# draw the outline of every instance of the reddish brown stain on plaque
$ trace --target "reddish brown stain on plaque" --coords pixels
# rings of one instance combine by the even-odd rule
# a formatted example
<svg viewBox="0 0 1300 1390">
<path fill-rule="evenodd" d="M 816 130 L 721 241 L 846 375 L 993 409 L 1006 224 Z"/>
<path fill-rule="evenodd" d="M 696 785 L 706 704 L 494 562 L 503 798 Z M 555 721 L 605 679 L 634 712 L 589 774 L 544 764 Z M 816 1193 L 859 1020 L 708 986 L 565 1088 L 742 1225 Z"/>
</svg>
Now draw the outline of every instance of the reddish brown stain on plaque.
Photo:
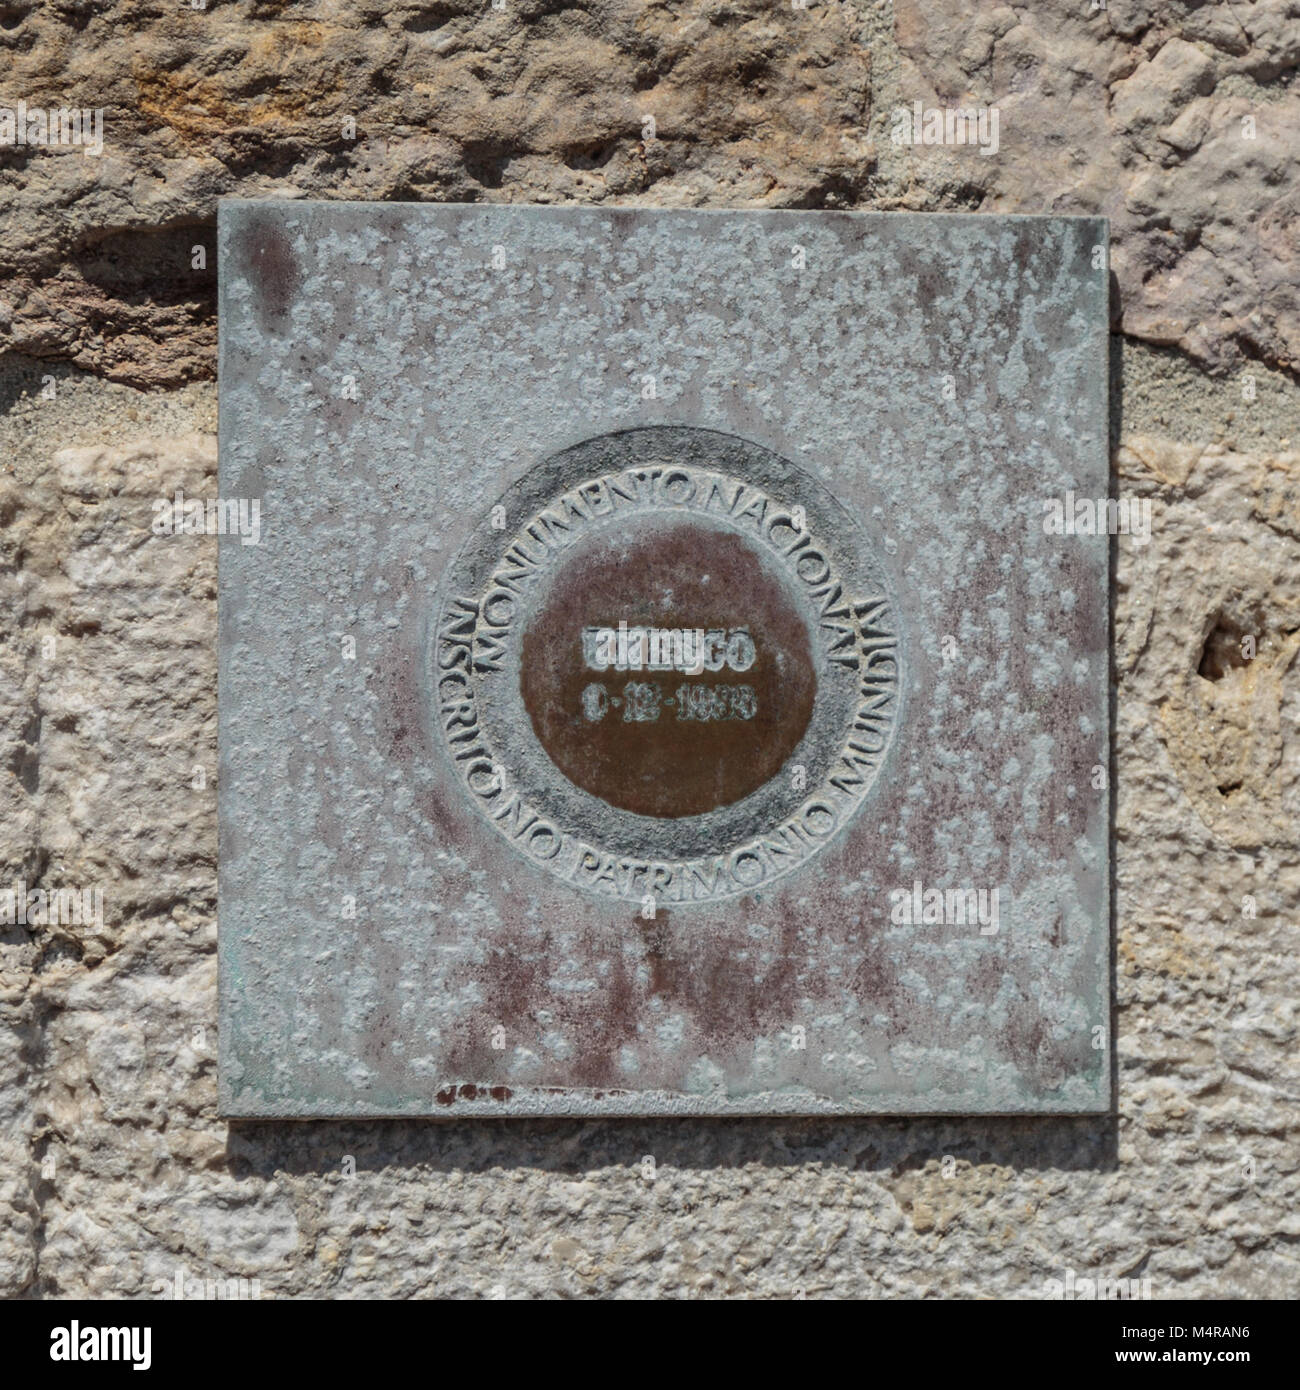
<svg viewBox="0 0 1300 1390">
<path fill-rule="evenodd" d="M 739 801 L 776 775 L 797 746 L 812 717 L 817 683 L 807 626 L 773 569 L 745 540 L 729 531 L 685 521 L 645 531 L 615 530 L 564 568 L 523 635 L 521 693 L 537 737 L 557 767 L 574 783 L 617 808 L 652 817 L 673 818 L 701 814 Z M 590 634 L 618 635 L 625 626 L 632 646 L 629 665 L 611 640 L 601 643 Z M 693 669 L 691 651 L 708 651 L 711 668 Z M 597 663 L 613 653 L 625 669 Z M 652 652 L 660 653 L 661 668 L 652 670 Z M 666 635 L 651 648 L 651 633 Z"/>
<path fill-rule="evenodd" d="M 289 314 L 300 284 L 300 270 L 287 235 L 281 228 L 265 218 L 258 218 L 240 232 L 238 251 L 244 272 L 255 291 L 254 306 L 261 326 L 265 332 L 282 333 L 288 326 Z"/>
</svg>

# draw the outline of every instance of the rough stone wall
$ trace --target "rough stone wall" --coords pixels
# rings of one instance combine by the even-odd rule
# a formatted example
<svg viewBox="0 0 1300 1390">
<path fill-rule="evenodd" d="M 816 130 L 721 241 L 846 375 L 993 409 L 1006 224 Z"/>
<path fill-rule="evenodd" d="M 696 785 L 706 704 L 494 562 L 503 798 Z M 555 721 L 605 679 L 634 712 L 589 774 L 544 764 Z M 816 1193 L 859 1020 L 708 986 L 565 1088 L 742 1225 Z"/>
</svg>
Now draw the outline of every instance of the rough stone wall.
<svg viewBox="0 0 1300 1390">
<path fill-rule="evenodd" d="M 5 775 L 0 884 L 103 886 L 103 924 L 0 924 L 0 1291 L 10 1296 L 154 1296 L 161 1280 L 247 1278 L 262 1295 L 1038 1296 L 1063 1274 L 1148 1278 L 1153 1297 L 1300 1294 L 1296 952 L 1300 885 L 1300 323 L 1299 7 L 1291 0 L 980 5 L 938 0 L 778 3 L 366 3 L 212 0 L 204 10 L 103 0 L 0 3 L 0 105 L 104 107 L 104 151 L 0 146 L 0 763 Z M 1151 544 L 1116 541 L 1116 1116 L 1104 1120 L 226 1125 L 215 1118 L 215 539 L 151 536 L 153 498 L 215 491 L 215 199 L 284 196 L 1099 213 L 1113 220 L 1115 488 L 1154 501 Z M 895 143 L 896 110 L 996 105 L 999 151 Z"/>
</svg>

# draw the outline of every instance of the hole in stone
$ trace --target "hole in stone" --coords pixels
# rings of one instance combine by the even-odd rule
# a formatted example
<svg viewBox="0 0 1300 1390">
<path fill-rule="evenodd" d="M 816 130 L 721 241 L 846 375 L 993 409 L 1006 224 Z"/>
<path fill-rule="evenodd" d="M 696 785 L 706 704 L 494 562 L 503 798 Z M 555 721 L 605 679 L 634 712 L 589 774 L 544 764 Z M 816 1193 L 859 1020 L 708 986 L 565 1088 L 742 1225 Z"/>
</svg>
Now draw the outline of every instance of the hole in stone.
<svg viewBox="0 0 1300 1390">
<path fill-rule="evenodd" d="M 1202 678 L 1212 681 L 1220 681 L 1232 670 L 1246 666 L 1251 658 L 1247 656 L 1247 646 L 1243 639 L 1255 635 L 1253 626 L 1249 628 L 1224 615 L 1220 615 L 1206 637 L 1198 667 L 1198 673 Z"/>
<path fill-rule="evenodd" d="M 567 152 L 565 156 L 566 165 L 571 169 L 587 171 L 605 167 L 614 156 L 618 148 L 617 140 L 592 144 L 582 147 L 577 147 Z"/>
</svg>

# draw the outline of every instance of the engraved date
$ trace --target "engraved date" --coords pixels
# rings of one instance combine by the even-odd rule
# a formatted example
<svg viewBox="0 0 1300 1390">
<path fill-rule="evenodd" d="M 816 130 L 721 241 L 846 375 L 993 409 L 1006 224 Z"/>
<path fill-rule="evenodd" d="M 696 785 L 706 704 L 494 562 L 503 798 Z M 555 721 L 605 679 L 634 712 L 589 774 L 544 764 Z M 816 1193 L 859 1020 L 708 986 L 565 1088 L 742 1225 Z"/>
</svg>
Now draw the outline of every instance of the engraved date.
<svg viewBox="0 0 1300 1390">
<path fill-rule="evenodd" d="M 604 684 L 592 682 L 584 688 L 581 698 L 583 716 L 590 722 L 599 722 L 612 713 L 620 712 L 624 723 L 644 723 L 674 716 L 680 722 L 708 722 L 726 720 L 751 720 L 757 715 L 757 699 L 750 685 L 714 685 L 703 683 L 682 683 L 665 696 L 662 686 L 654 682 L 628 682 L 619 693 L 611 694 Z"/>
</svg>

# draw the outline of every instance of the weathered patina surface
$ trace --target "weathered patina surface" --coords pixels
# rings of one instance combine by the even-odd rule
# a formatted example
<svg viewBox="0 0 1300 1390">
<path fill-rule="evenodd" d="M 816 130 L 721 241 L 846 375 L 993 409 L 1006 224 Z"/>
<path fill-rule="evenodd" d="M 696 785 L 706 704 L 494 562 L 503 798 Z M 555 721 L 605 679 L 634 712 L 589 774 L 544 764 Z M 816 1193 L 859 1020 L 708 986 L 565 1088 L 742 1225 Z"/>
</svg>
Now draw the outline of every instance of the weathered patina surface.
<svg viewBox="0 0 1300 1390">
<path fill-rule="evenodd" d="M 1107 495 L 1105 225 L 1097 220 L 288 203 L 225 204 L 221 222 L 222 496 L 262 498 L 263 544 L 221 550 L 222 1097 L 228 1115 L 1092 1112 L 1109 1104 L 1108 536 L 1050 532 L 1045 503 Z"/>
</svg>

